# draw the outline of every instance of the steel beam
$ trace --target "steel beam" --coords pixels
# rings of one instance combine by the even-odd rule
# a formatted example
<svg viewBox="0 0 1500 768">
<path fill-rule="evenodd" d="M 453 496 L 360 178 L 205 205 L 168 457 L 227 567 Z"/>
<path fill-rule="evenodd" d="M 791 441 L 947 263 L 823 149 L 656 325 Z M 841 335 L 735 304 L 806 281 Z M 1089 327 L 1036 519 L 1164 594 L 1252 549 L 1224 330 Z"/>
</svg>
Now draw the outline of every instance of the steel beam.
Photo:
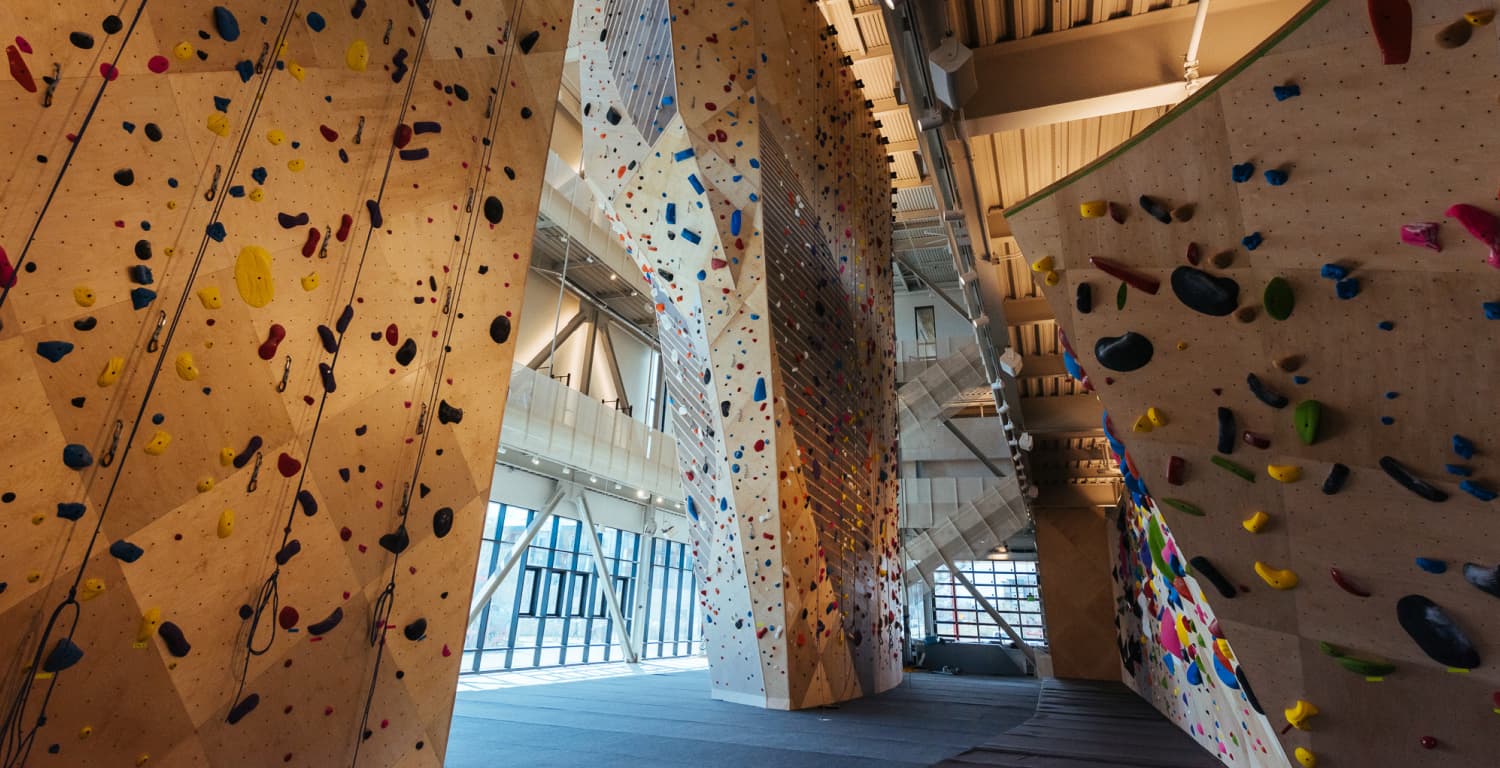
<svg viewBox="0 0 1500 768">
<path fill-rule="evenodd" d="M 943 418 L 942 423 L 971 453 L 981 463 L 996 477 L 1006 477 L 1005 473 L 976 445 L 948 418 Z"/>
<path fill-rule="evenodd" d="M 574 492 L 572 496 L 572 500 L 579 514 L 595 564 L 601 589 L 604 591 L 607 606 L 618 629 L 615 635 L 627 662 L 632 664 L 639 663 L 639 658 L 632 644 L 627 625 L 614 586 L 614 578 L 607 567 L 604 556 L 600 549 L 598 537 L 588 506 L 587 500 L 582 492 Z"/>
<path fill-rule="evenodd" d="M 915 267 L 903 256 L 898 255 L 893 258 L 901 267 L 934 293 L 960 316 L 967 320 L 971 318 L 969 310 L 954 299 L 942 288 L 936 284 Z"/>
<path fill-rule="evenodd" d="M 590 310 L 589 330 L 584 350 L 579 390 L 582 394 L 587 395 L 591 394 L 592 374 L 596 342 L 600 321 L 600 312 L 596 309 Z"/>
<path fill-rule="evenodd" d="M 556 348 L 561 347 L 566 340 L 584 323 L 586 313 L 581 311 L 576 314 L 560 329 L 555 338 L 555 342 L 551 342 L 544 346 L 527 364 L 528 369 L 536 370 L 549 360 Z"/>
<path fill-rule="evenodd" d="M 558 488 L 544 506 L 538 512 L 516 543 L 500 568 L 495 571 L 476 592 L 469 612 L 468 623 L 472 625 L 494 593 L 518 563 L 524 560 L 530 543 L 548 520 L 564 496 L 564 488 L 560 483 Z"/>
<path fill-rule="evenodd" d="M 990 617 L 1015 643 L 1031 664 L 1034 673 L 1036 662 L 1035 651 L 1014 628 L 1009 625 L 983 594 L 979 592 L 973 584 L 940 547 L 937 551 L 952 576 L 957 579 Z"/>
<path fill-rule="evenodd" d="M 607 365 L 622 411 L 631 412 L 631 407 L 629 398 L 620 368 L 612 337 L 612 323 L 604 320 L 599 337 L 599 342 L 603 349 Z"/>
</svg>

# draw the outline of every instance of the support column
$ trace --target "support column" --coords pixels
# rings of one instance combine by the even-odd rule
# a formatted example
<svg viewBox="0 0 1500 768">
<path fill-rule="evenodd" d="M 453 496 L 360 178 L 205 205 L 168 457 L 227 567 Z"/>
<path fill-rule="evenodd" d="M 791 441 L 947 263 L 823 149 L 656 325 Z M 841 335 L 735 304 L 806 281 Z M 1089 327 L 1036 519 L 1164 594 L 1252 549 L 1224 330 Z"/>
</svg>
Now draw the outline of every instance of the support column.
<svg viewBox="0 0 1500 768">
<path fill-rule="evenodd" d="M 564 496 L 564 488 L 560 485 L 543 508 L 539 510 L 499 569 L 494 572 L 476 592 L 469 612 L 468 623 L 472 624 L 477 618 L 490 598 L 517 564 L 523 560 L 531 542 L 544 524 L 549 520 L 557 505 Z"/>
<path fill-rule="evenodd" d="M 982 595 L 968 578 L 940 548 L 937 552 L 951 573 L 964 587 L 990 617 L 1015 643 L 1031 664 L 1033 671 L 1035 670 L 1036 658 L 1035 652 L 1015 629 L 1009 625 L 983 594 Z"/>
<path fill-rule="evenodd" d="M 607 607 L 612 616 L 615 626 L 619 628 L 615 635 L 627 662 L 631 664 L 638 663 L 639 658 L 631 644 L 626 623 L 613 582 L 613 577 L 606 564 L 604 556 L 600 548 L 598 537 L 588 506 L 587 500 L 582 492 L 576 490 L 572 495 L 572 500 L 579 514 L 594 562 L 601 588 L 605 593 Z"/>
</svg>

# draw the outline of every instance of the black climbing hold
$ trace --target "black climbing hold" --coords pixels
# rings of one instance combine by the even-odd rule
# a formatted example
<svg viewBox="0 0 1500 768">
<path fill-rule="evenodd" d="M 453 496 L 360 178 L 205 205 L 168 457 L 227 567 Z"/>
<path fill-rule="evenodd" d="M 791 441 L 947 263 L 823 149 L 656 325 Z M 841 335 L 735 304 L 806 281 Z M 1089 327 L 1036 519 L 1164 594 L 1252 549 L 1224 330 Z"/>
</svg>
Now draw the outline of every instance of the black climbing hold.
<svg viewBox="0 0 1500 768">
<path fill-rule="evenodd" d="M 83 650 L 66 637 L 59 639 L 56 645 L 43 662 L 42 671 L 49 673 L 57 673 L 72 667 L 80 661 L 84 654 Z"/>
<path fill-rule="evenodd" d="M 341 607 L 336 607 L 330 615 L 322 621 L 307 626 L 308 632 L 314 636 L 319 636 L 325 634 L 333 629 L 342 621 L 343 613 Z"/>
<path fill-rule="evenodd" d="M 338 349 L 337 339 L 332 329 L 325 325 L 320 324 L 317 328 L 317 333 L 325 352 L 332 354 L 336 353 Z"/>
<path fill-rule="evenodd" d="M 519 112 L 521 119 L 529 119 L 533 116 L 533 111 L 529 107 L 523 106 Z"/>
<path fill-rule="evenodd" d="M 1322 485 L 1322 492 L 1327 495 L 1332 495 L 1338 493 L 1342 488 L 1348 477 L 1350 471 L 1348 467 L 1340 463 L 1336 463 L 1331 466 L 1328 476 L 1325 479 Z"/>
<path fill-rule="evenodd" d="M 318 505 L 313 495 L 309 490 L 303 489 L 297 493 L 296 500 L 305 515 L 310 517 L 316 514 L 318 510 Z"/>
<path fill-rule="evenodd" d="M 727 417 L 729 416 L 731 405 L 728 400 L 723 400 L 720 405 L 722 416 Z"/>
<path fill-rule="evenodd" d="M 147 123 L 143 128 L 144 133 L 149 140 L 153 142 L 158 142 L 162 140 L 163 136 L 162 131 L 158 125 L 154 123 Z"/>
<path fill-rule="evenodd" d="M 145 551 L 139 546 L 124 540 L 117 540 L 110 545 L 109 550 L 110 555 L 126 563 L 133 563 L 139 559 Z"/>
<path fill-rule="evenodd" d="M 144 239 L 136 241 L 134 248 L 134 253 L 137 258 L 142 261 L 150 260 L 152 257 L 152 250 L 150 242 Z"/>
<path fill-rule="evenodd" d="M 618 125 L 622 118 L 621 113 L 613 107 L 611 107 L 607 110 L 606 119 L 611 125 Z"/>
<path fill-rule="evenodd" d="M 1150 362 L 1154 351 L 1152 343 L 1145 336 L 1130 330 L 1121 336 L 1100 338 L 1095 345 L 1095 356 L 1103 366 L 1115 371 L 1126 372 L 1137 370 Z"/>
<path fill-rule="evenodd" d="M 407 531 L 403 523 L 395 532 L 382 535 L 378 540 L 379 546 L 394 554 L 400 554 L 409 546 L 410 540 Z"/>
<path fill-rule="evenodd" d="M 186 639 L 181 629 L 174 623 L 170 621 L 165 621 L 158 628 L 158 634 L 165 643 L 170 654 L 178 658 L 185 657 L 191 650 L 191 645 Z"/>
<path fill-rule="evenodd" d="M 483 207 L 483 212 L 486 219 L 490 224 L 495 225 L 499 224 L 503 218 L 504 210 L 503 205 L 497 197 L 493 196 L 488 196 L 484 202 Z"/>
<path fill-rule="evenodd" d="M 275 561 L 279 566 L 284 565 L 288 562 L 301 551 L 301 546 L 300 541 L 296 539 L 292 539 L 279 550 L 275 556 Z"/>
<path fill-rule="evenodd" d="M 92 316 L 87 316 L 74 321 L 73 326 L 76 330 L 84 332 L 93 330 L 97 325 L 97 319 Z"/>
<path fill-rule="evenodd" d="M 1233 278 L 1215 276 L 1191 266 L 1180 266 L 1174 270 L 1171 276 L 1171 284 L 1174 295 L 1187 307 L 1201 313 L 1213 316 L 1226 316 L 1232 314 L 1238 305 L 1239 286 Z"/>
<path fill-rule="evenodd" d="M 83 469 L 93 464 L 93 457 L 86 447 L 80 444 L 68 444 L 63 451 L 63 462 L 69 468 L 77 470 Z"/>
<path fill-rule="evenodd" d="M 132 170 L 127 168 L 116 171 L 113 176 L 115 182 L 121 186 L 129 187 L 135 182 L 135 176 Z"/>
<path fill-rule="evenodd" d="M 1478 565 L 1474 563 L 1466 563 L 1463 568 L 1463 576 L 1470 584 L 1483 591 L 1496 597 L 1500 597 L 1500 567 L 1487 567 Z"/>
<path fill-rule="evenodd" d="M 245 449 L 234 458 L 232 462 L 233 466 L 237 469 L 245 467 L 263 445 L 263 440 L 258 434 L 249 440 Z"/>
<path fill-rule="evenodd" d="M 1076 307 L 1078 312 L 1082 314 L 1087 314 L 1091 312 L 1092 308 L 1092 291 L 1089 283 L 1079 283 L 1076 289 Z"/>
<path fill-rule="evenodd" d="M 241 620 L 247 620 L 253 617 L 255 612 L 249 604 L 242 604 L 238 609 L 237 613 Z"/>
<path fill-rule="evenodd" d="M 1401 626 L 1430 658 L 1448 668 L 1471 669 L 1478 667 L 1480 663 L 1479 653 L 1460 627 L 1436 604 L 1425 596 L 1412 594 L 1401 598 L 1397 604 L 1397 618 Z"/>
<path fill-rule="evenodd" d="M 82 518 L 86 511 L 86 507 L 83 503 L 75 502 L 60 502 L 57 506 L 57 516 L 64 519 L 72 521 L 76 521 Z"/>
<path fill-rule="evenodd" d="M 1236 598 L 1238 592 L 1235 586 L 1217 570 L 1213 564 L 1202 556 L 1195 556 L 1189 560 L 1189 565 L 1199 574 L 1211 582 L 1223 597 L 1230 599 Z"/>
<path fill-rule="evenodd" d="M 1170 209 L 1160 201 L 1145 195 L 1141 195 L 1138 201 L 1141 208 L 1154 218 L 1164 224 L 1170 224 L 1172 220 L 1171 216 Z"/>
<path fill-rule="evenodd" d="M 439 422 L 444 424 L 461 422 L 463 415 L 463 410 L 450 405 L 446 400 L 440 400 L 438 411 L 438 418 Z"/>
<path fill-rule="evenodd" d="M 228 713 L 227 718 L 227 722 L 231 725 L 236 724 L 258 706 L 260 700 L 258 694 L 252 692 L 233 706 Z"/>
<path fill-rule="evenodd" d="M 352 305 L 346 304 L 335 326 L 336 331 L 340 334 L 345 333 L 349 324 L 353 320 L 354 312 Z"/>
<path fill-rule="evenodd" d="M 434 513 L 432 522 L 434 534 L 439 539 L 443 538 L 451 531 L 454 520 L 454 511 L 449 507 L 444 507 L 439 509 Z"/>
<path fill-rule="evenodd" d="M 532 49 L 539 39 L 540 34 L 538 30 L 533 30 L 522 37 L 519 42 L 519 46 L 523 54 L 529 54 Z"/>
<path fill-rule="evenodd" d="M 1242 667 L 1237 667 L 1235 673 L 1240 689 L 1246 697 L 1247 703 L 1258 713 L 1264 715 L 1265 713 L 1258 701 L 1250 685 Z"/>
<path fill-rule="evenodd" d="M 427 622 L 425 618 L 419 618 L 403 627 L 403 634 L 408 640 L 415 641 L 421 640 L 425 635 L 427 627 Z"/>
<path fill-rule="evenodd" d="M 378 202 L 373 199 L 367 199 L 366 204 L 372 228 L 380 228 L 383 223 L 383 216 Z"/>
<path fill-rule="evenodd" d="M 1280 409 L 1285 407 L 1289 402 L 1287 397 L 1267 388 L 1255 373 L 1247 374 L 1247 383 L 1252 393 L 1262 402 L 1274 408 Z"/>
<path fill-rule="evenodd" d="M 1390 456 L 1384 456 L 1379 459 L 1379 466 L 1395 481 L 1412 492 L 1432 502 L 1443 502 L 1448 498 L 1448 494 L 1418 478 L 1397 460 Z"/>
<path fill-rule="evenodd" d="M 1236 443 L 1236 421 L 1233 413 L 1229 408 L 1220 406 L 1217 410 L 1218 433 L 1217 446 L 1218 453 L 1231 454 Z"/>
<path fill-rule="evenodd" d="M 277 215 L 279 225 L 285 229 L 291 229 L 307 225 L 311 218 L 307 212 L 302 212 L 296 215 L 280 212 Z"/>
<path fill-rule="evenodd" d="M 76 47 L 85 50 L 92 49 L 95 43 L 94 38 L 90 35 L 81 31 L 74 31 L 69 36 L 69 41 Z"/>
<path fill-rule="evenodd" d="M 397 362 L 404 367 L 409 365 L 414 359 L 417 349 L 416 345 L 413 339 L 407 338 L 397 351 L 395 357 Z"/>
<path fill-rule="evenodd" d="M 114 34 L 119 32 L 123 27 L 123 23 L 119 16 L 111 14 L 103 20 L 101 26 L 106 34 Z"/>
<path fill-rule="evenodd" d="M 501 344 L 507 341 L 511 331 L 511 323 L 508 317 L 499 314 L 492 322 L 489 331 L 490 337 L 496 344 Z"/>
<path fill-rule="evenodd" d="M 323 389 L 325 393 L 332 393 L 336 391 L 336 380 L 331 365 L 325 362 L 320 362 L 318 366 Z"/>
</svg>

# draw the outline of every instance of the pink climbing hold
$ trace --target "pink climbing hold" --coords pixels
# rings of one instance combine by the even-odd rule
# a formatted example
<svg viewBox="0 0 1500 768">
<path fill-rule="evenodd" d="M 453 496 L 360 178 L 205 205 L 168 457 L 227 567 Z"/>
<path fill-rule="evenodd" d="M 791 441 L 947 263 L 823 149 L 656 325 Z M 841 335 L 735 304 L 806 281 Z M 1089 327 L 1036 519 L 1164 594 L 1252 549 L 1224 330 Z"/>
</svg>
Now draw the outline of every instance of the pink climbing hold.
<svg viewBox="0 0 1500 768">
<path fill-rule="evenodd" d="M 0 247 L 0 288 L 10 288 L 15 286 L 16 282 L 16 272 L 7 255 L 3 247 Z"/>
<path fill-rule="evenodd" d="M 1406 244 L 1430 249 L 1441 253 L 1441 246 L 1438 240 L 1438 224 L 1431 222 L 1417 223 L 1402 225 L 1400 232 L 1401 241 Z"/>
<path fill-rule="evenodd" d="M 1500 218 L 1478 207 L 1466 204 L 1455 204 L 1445 211 L 1445 217 L 1457 219 L 1473 237 L 1479 240 L 1490 249 L 1488 262 L 1492 267 L 1500 268 Z"/>
<path fill-rule="evenodd" d="M 22 52 L 29 55 L 33 53 L 33 48 L 25 38 L 18 35 L 15 39 L 15 43 Z"/>
<path fill-rule="evenodd" d="M 118 76 L 118 69 L 113 65 L 107 62 L 105 62 L 100 64 L 100 74 L 108 81 L 114 81 Z"/>
<path fill-rule="evenodd" d="M 308 231 L 307 237 L 302 247 L 301 252 L 304 257 L 312 257 L 317 251 L 319 243 L 321 239 L 321 231 L 316 227 L 310 227 Z"/>
<path fill-rule="evenodd" d="M 161 55 L 157 55 L 150 58 L 147 63 L 148 70 L 156 74 L 163 74 L 169 69 L 170 63 L 166 57 Z"/>
<path fill-rule="evenodd" d="M 283 477 L 289 478 L 294 476 L 300 472 L 302 466 L 300 461 L 283 451 L 278 457 L 277 462 L 277 466 L 278 470 Z"/>
<path fill-rule="evenodd" d="M 37 88 L 34 78 L 16 46 L 12 45 L 7 47 L 6 51 L 9 62 L 10 71 L 12 76 L 20 86 L 29 92 L 35 93 Z"/>
<path fill-rule="evenodd" d="M 285 337 L 285 328 L 279 324 L 273 324 L 269 330 L 267 340 L 260 345 L 258 349 L 259 357 L 264 360 L 271 360 L 275 356 L 278 346 Z"/>
</svg>

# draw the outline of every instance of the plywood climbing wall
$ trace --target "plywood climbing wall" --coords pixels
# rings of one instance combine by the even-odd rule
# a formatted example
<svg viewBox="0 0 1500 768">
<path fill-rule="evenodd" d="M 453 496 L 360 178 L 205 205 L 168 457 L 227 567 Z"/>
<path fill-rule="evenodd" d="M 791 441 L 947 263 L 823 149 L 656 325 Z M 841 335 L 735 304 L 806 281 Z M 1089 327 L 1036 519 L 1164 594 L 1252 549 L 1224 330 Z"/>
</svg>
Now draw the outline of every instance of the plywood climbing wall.
<svg viewBox="0 0 1500 768">
<path fill-rule="evenodd" d="M 571 9 L 565 2 L 355 0 L 351 2 L 15 2 L 0 7 L 9 67 L 0 84 L 0 285 L 0 425 L 4 449 L 0 484 L 0 601 L 5 765 L 441 765 L 480 531 L 494 457 Z"/>
<path fill-rule="evenodd" d="M 815 6 L 797 2 L 672 3 L 645 0 L 611 3 L 578 19 L 584 138 L 583 169 L 650 287 L 656 303 L 684 483 L 694 524 L 694 551 L 715 697 L 761 706 L 799 709 L 885 690 L 900 678 L 899 567 L 895 496 L 896 439 L 887 170 L 872 117 Z"/>
<path fill-rule="evenodd" d="M 1496 563 L 1500 561 L 1500 524 L 1493 501 L 1500 478 L 1500 412 L 1493 407 L 1496 333 L 1500 328 L 1500 163 L 1493 126 L 1500 83 L 1493 13 L 1465 3 L 1331 0 L 1314 3 L 1265 45 L 1134 141 L 1006 213 L 1022 247 L 1052 284 L 1047 290 L 1078 365 L 1110 413 L 1137 507 L 1124 539 L 1132 549 L 1143 644 L 1160 700 L 1186 702 L 1230 687 L 1200 652 L 1217 632 L 1232 642 L 1242 685 L 1232 696 L 1265 713 L 1289 758 L 1307 766 L 1491 766 L 1500 747 Z M 1203 622 L 1192 604 L 1207 592 L 1218 625 Z M 1188 711 L 1181 721 L 1191 728 L 1205 713 Z"/>
</svg>

